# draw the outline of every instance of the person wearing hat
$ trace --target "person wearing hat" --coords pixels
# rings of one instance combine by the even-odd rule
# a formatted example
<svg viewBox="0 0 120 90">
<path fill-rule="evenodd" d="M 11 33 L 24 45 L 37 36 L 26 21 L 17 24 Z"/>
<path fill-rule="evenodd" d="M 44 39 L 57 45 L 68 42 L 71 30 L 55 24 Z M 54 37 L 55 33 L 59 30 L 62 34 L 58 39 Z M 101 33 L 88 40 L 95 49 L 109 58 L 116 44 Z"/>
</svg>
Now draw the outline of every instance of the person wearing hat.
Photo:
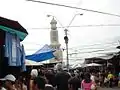
<svg viewBox="0 0 120 90">
<path fill-rule="evenodd" d="M 14 75 L 10 74 L 6 75 L 4 78 L 0 79 L 0 80 L 5 82 L 5 86 L 4 87 L 3 86 L 4 90 L 15 90 L 14 84 L 15 84 L 16 79 Z"/>
<path fill-rule="evenodd" d="M 32 87 L 33 87 L 33 83 L 34 77 L 35 79 L 38 75 L 38 70 L 36 69 L 32 69 L 30 74 L 31 76 L 29 84 L 29 90 L 33 90 Z"/>
</svg>

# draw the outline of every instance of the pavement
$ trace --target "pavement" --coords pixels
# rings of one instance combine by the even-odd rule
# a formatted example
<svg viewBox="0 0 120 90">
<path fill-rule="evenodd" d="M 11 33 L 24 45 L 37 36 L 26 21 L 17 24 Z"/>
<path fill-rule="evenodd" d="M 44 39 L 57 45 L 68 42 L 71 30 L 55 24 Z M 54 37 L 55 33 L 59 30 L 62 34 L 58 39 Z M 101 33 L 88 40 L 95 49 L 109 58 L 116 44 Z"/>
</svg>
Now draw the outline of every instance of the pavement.
<svg viewBox="0 0 120 90">
<path fill-rule="evenodd" d="M 100 88 L 97 90 L 120 90 L 120 88 L 116 87 L 112 88 Z"/>
</svg>

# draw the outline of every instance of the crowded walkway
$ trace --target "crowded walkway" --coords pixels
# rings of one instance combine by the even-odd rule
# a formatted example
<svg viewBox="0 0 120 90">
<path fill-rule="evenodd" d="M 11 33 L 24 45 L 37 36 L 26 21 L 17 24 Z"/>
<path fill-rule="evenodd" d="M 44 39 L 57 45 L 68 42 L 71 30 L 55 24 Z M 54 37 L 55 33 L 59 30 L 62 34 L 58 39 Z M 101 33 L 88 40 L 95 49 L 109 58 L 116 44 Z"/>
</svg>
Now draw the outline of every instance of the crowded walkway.
<svg viewBox="0 0 120 90">
<path fill-rule="evenodd" d="M 94 72 L 85 72 L 77 70 L 71 70 L 68 72 L 63 70 L 62 64 L 58 64 L 55 70 L 43 68 L 39 69 L 32 69 L 30 73 L 31 74 L 29 74 L 25 76 L 20 75 L 16 76 L 11 74 L 6 75 L 5 77 L 0 79 L 0 90 L 119 90 L 120 88 L 119 89 L 120 76 L 116 77 L 112 72 L 108 72 L 108 74 L 104 72 L 95 72 L 95 69 Z"/>
</svg>

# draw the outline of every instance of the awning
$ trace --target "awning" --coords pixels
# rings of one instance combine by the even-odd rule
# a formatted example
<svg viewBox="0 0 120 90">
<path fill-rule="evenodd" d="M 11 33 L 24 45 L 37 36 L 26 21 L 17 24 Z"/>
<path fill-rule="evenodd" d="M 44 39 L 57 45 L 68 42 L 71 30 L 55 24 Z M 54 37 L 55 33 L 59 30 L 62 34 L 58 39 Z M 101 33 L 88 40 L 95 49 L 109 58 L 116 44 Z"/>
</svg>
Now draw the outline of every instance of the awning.
<svg viewBox="0 0 120 90">
<path fill-rule="evenodd" d="M 17 35 L 20 39 L 21 41 L 25 39 L 24 38 L 28 35 L 28 33 L 25 28 L 22 27 L 18 21 L 16 21 L 8 19 L 1 17 L 0 18 L 0 30 L 3 30 L 10 33 Z"/>
<path fill-rule="evenodd" d="M 44 64 L 33 61 L 29 60 L 25 60 L 25 65 L 28 66 L 39 66 Z"/>
<path fill-rule="evenodd" d="M 38 62 L 44 61 L 55 57 L 53 54 L 54 50 L 53 52 L 53 49 L 50 48 L 49 45 L 45 44 L 47 45 L 45 45 L 39 50 L 35 53 L 31 55 L 28 55 L 27 54 L 26 59 Z"/>
</svg>

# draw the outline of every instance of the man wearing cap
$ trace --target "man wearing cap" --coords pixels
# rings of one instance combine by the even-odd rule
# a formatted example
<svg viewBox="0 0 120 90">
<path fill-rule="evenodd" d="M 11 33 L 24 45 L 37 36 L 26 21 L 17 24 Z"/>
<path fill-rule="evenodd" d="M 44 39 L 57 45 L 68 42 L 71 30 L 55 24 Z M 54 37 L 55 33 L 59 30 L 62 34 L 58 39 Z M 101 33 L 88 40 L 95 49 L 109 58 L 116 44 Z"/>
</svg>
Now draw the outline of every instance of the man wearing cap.
<svg viewBox="0 0 120 90">
<path fill-rule="evenodd" d="M 10 74 L 6 75 L 4 78 L 0 79 L 0 80 L 5 82 L 4 90 L 15 90 L 14 84 L 15 84 L 16 79 L 14 75 Z"/>
</svg>

